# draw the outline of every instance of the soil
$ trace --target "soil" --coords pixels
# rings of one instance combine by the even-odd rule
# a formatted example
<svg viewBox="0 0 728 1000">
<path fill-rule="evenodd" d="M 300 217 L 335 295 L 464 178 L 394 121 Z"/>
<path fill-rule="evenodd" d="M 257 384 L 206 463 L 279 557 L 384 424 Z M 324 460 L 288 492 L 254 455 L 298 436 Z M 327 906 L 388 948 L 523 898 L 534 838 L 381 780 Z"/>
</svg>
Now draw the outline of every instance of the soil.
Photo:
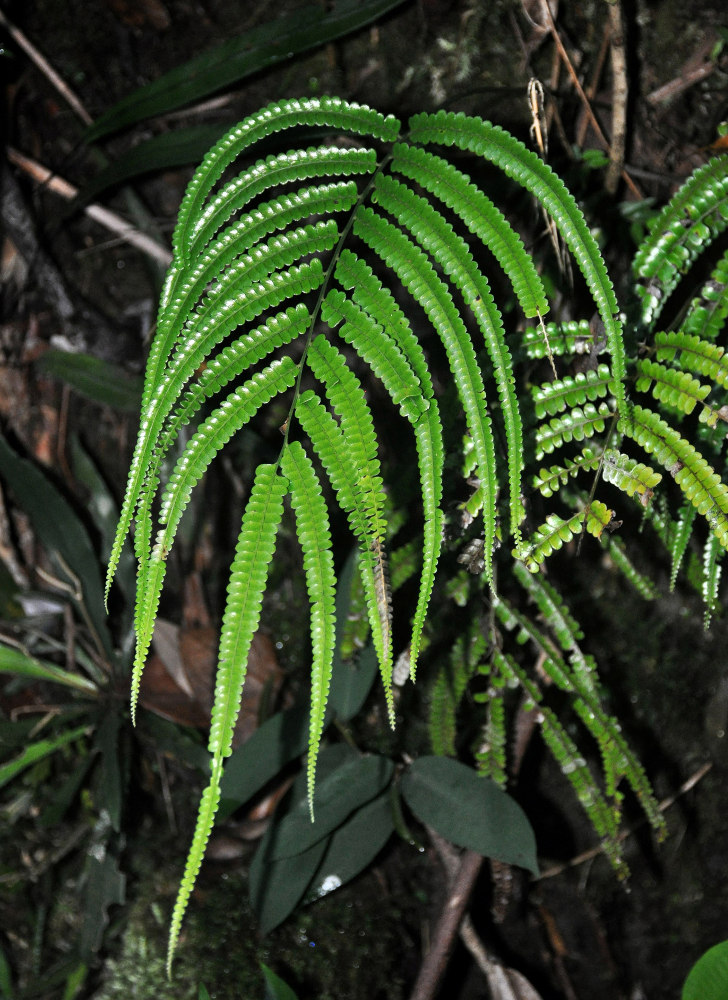
<svg viewBox="0 0 728 1000">
<path fill-rule="evenodd" d="M 530 884 L 518 873 L 499 921 L 490 917 L 491 875 L 482 876 L 474 912 L 475 927 L 492 955 L 526 975 L 544 1000 L 634 1000 L 678 997 L 687 970 L 707 947 L 725 938 L 728 925 L 726 773 L 726 623 L 718 617 L 706 634 L 699 602 L 678 591 L 646 606 L 631 599 L 607 568 L 597 579 L 581 569 L 571 579 L 575 612 L 590 623 L 590 641 L 618 713 L 660 796 L 672 796 L 707 763 L 711 768 L 667 810 L 668 836 L 662 845 L 653 844 L 630 805 L 635 831 L 625 842 L 631 878 L 620 884 L 602 856 L 569 865 L 594 840 L 558 770 L 535 748 L 526 759 L 519 793 L 537 830 L 542 867 L 561 870 Z M 49 78 L 12 38 L 2 44 L 6 144 L 81 188 L 139 140 L 189 124 L 226 126 L 280 96 L 335 93 L 405 118 L 411 112 L 442 107 L 482 115 L 530 141 L 529 79 L 536 76 L 544 85 L 550 133 L 549 158 L 596 214 L 649 199 L 662 203 L 706 156 L 728 107 L 725 2 L 658 0 L 624 3 L 628 96 L 626 174 L 613 195 L 604 193 L 602 173 L 581 174 L 575 151 L 602 148 L 543 20 L 540 0 L 419 0 L 402 4 L 366 30 L 266 70 L 217 96 L 221 101 L 138 124 L 93 146 L 84 143 L 84 125 Z M 245 900 L 247 849 L 206 867 L 192 909 L 173 988 L 163 978 L 166 918 L 186 849 L 186 834 L 158 833 L 163 823 L 154 802 L 164 777 L 157 758 L 145 764 L 139 817 L 126 852 L 129 862 L 128 905 L 116 911 L 106 946 L 79 996 L 196 997 L 199 980 L 218 998 L 262 996 L 261 959 L 307 998 L 405 997 L 416 973 L 419 951 L 444 892 L 437 860 L 400 845 L 352 885 L 303 910 L 261 944 Z M 1 403 L 4 430 L 74 489 L 64 452 L 68 433 L 78 432 L 119 496 L 135 431 L 133 415 L 86 401 L 33 366 L 51 345 L 81 348 L 117 366 L 120 378 L 141 371 L 163 272 L 159 263 L 121 241 L 16 165 L 9 168 L 23 206 L 27 242 L 8 226 L 3 252 Z M 293 0 L 234 3 L 229 0 L 64 0 L 6 0 L 1 11 L 45 56 L 94 120 L 127 93 L 218 43 L 303 6 Z M 606 36 L 607 2 L 552 3 L 559 33 L 606 134 L 610 136 L 613 95 Z M 99 193 L 98 200 L 167 246 L 190 167 L 136 177 L 131 186 Z M 284 673 L 294 671 L 301 625 L 297 587 L 282 571 L 271 598 L 269 626 Z M 473 999 L 488 996 L 486 982 L 464 950 L 456 950 L 441 996 Z M 32 995 L 32 919 L 0 930 L 3 949 Z M 174 809 L 185 810 L 193 800 L 173 762 Z M 615 274 L 630 250 L 614 238 L 604 248 Z M 188 592 L 184 603 L 196 625 L 209 625 Z M 214 537 L 197 542 L 214 570 Z M 56 920 L 57 938 L 75 927 L 71 917 Z M 17 892 L 0 907 L 5 917 L 20 905 Z M 62 996 L 59 985 L 42 993 L 50 999 Z M 57 939 L 47 946 L 54 954 L 64 949 Z"/>
</svg>

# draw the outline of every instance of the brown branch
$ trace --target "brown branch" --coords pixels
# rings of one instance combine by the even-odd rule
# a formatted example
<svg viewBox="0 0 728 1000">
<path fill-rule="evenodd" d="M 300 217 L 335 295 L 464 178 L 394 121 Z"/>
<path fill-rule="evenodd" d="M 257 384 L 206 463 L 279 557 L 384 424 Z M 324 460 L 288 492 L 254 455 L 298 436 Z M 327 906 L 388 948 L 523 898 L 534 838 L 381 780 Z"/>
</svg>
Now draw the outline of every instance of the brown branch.
<svg viewBox="0 0 728 1000">
<path fill-rule="evenodd" d="M 549 23 L 551 33 L 559 53 L 566 67 L 572 82 L 583 105 L 586 114 L 598 140 L 605 152 L 611 153 L 611 148 L 592 109 L 587 96 L 580 82 L 571 60 L 558 32 L 547 0 L 543 0 L 543 8 Z M 641 199 L 643 195 L 626 172 L 622 169 L 622 176 L 635 197 Z"/>
<path fill-rule="evenodd" d="M 136 247 L 166 268 L 171 261 L 171 252 L 150 237 L 132 226 L 119 215 L 97 204 L 91 204 L 84 207 L 85 214 L 109 231 L 116 234 L 122 240 Z M 73 200 L 78 194 L 78 189 L 43 165 L 21 153 L 12 147 L 8 147 L 7 152 L 8 160 L 55 194 L 69 201 Z"/>
<path fill-rule="evenodd" d="M 612 75 L 612 139 L 610 149 L 610 159 L 605 178 L 605 190 L 612 195 L 616 193 L 620 177 L 624 172 L 624 167 L 626 144 L 628 87 L 624 31 L 620 0 L 607 0 L 611 39 Z"/>
<path fill-rule="evenodd" d="M 578 866 L 597 857 L 603 853 L 603 846 L 599 845 L 583 852 L 566 862 L 555 865 L 539 873 L 533 881 L 539 881 L 559 875 L 570 868 Z M 663 800 L 658 805 L 659 812 L 663 813 L 669 808 L 683 795 L 693 788 L 712 768 L 712 762 L 708 762 L 702 766 L 682 784 L 674 794 Z M 622 843 L 636 831 L 648 821 L 644 819 L 638 823 L 619 833 L 617 840 Z"/>
<path fill-rule="evenodd" d="M 12 38 L 25 52 L 35 65 L 61 95 L 85 125 L 89 125 L 94 121 L 77 96 L 68 86 L 45 58 L 23 33 L 10 22 L 4 13 L 0 9 L 0 25 L 4 26 Z"/>
<path fill-rule="evenodd" d="M 461 922 L 483 863 L 483 856 L 468 849 L 460 856 L 459 865 L 451 883 L 448 897 L 442 911 L 433 935 L 432 945 L 425 956 L 411 995 L 411 1000 L 431 1000 L 435 995 L 457 937 Z"/>
</svg>

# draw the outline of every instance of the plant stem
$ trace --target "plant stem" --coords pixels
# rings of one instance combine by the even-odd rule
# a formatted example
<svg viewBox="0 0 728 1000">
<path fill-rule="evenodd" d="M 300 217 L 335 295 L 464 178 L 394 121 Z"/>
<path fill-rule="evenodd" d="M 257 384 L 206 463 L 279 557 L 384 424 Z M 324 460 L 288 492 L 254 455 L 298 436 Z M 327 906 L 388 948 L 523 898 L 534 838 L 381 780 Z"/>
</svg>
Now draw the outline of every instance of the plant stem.
<svg viewBox="0 0 728 1000">
<path fill-rule="evenodd" d="M 431 948 L 425 956 L 409 1000 L 433 1000 L 455 942 L 463 916 L 474 887 L 483 862 L 483 857 L 474 851 L 468 850 L 461 855 L 458 868 L 451 882 L 449 894 L 435 929 Z"/>
</svg>

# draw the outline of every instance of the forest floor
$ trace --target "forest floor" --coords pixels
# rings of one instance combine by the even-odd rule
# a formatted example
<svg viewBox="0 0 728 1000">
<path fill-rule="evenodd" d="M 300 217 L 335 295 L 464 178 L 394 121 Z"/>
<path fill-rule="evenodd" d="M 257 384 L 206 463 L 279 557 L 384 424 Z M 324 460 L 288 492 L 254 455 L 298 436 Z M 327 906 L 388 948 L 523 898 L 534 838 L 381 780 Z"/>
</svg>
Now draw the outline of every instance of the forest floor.
<svg viewBox="0 0 728 1000">
<path fill-rule="evenodd" d="M 119 497 L 135 433 L 134 414 L 124 409 L 143 365 L 173 223 L 191 168 L 178 165 L 93 194 L 92 200 L 150 236 L 158 250 L 133 245 L 62 192 L 60 178 L 87 193 L 102 170 L 141 140 L 193 125 L 220 129 L 280 97 L 334 93 L 404 118 L 410 113 L 442 107 L 486 117 L 530 142 L 529 80 L 539 78 L 544 88 L 550 160 L 563 176 L 579 177 L 577 151 L 604 149 L 570 76 L 569 61 L 605 134 L 610 137 L 615 99 L 610 61 L 608 4 L 600 0 L 553 4 L 554 28 L 545 21 L 541 0 L 422 0 L 404 3 L 368 29 L 272 67 L 194 107 L 136 124 L 94 145 L 84 143 L 84 128 L 127 93 L 220 42 L 305 6 L 296 0 L 239 4 L 224 0 L 16 0 L 3 0 L 0 11 L 59 75 L 61 87 L 18 36 L 6 31 L 0 61 L 4 87 L 4 133 L 12 190 L 4 187 L 0 333 L 0 414 L 4 431 L 53 472 L 69 494 L 81 495 L 69 465 L 70 439 L 78 435 Z M 578 569 L 570 583 L 575 610 L 591 621 L 590 638 L 620 716 L 661 798 L 678 797 L 666 811 L 668 838 L 657 847 L 639 825 L 625 843 L 631 878 L 620 884 L 601 855 L 573 861 L 594 842 L 557 770 L 534 750 L 524 767 L 519 792 L 537 831 L 544 875 L 536 882 L 518 881 L 498 923 L 484 906 L 476 912 L 476 928 L 491 953 L 528 976 L 543 1000 L 635 1000 L 677 997 L 688 969 L 704 949 L 727 936 L 728 811 L 725 807 L 726 621 L 719 617 L 705 634 L 698 599 L 676 592 L 645 607 L 626 594 L 615 578 Z M 112 910 L 112 923 L 83 996 L 194 997 L 199 976 L 217 998 L 262 996 L 259 959 L 290 980 L 301 998 L 405 998 L 442 889 L 436 866 L 402 845 L 359 881 L 304 911 L 260 944 L 244 899 L 250 844 L 222 833 L 193 902 L 174 987 L 163 976 L 166 916 L 184 860 L 189 822 L 174 813 L 194 804 L 197 788 L 184 789 L 185 772 L 157 755 L 141 766 L 133 839 L 128 842 L 127 904 Z M 728 109 L 728 21 L 723 0 L 637 0 L 625 6 L 626 157 L 616 192 L 605 193 L 602 173 L 591 173 L 583 198 L 595 225 L 617 206 L 664 202 L 692 170 L 705 161 Z M 0 874 L 0 942 L 19 978 L 18 996 L 62 997 L 62 986 L 32 987 L 39 963 L 63 953 L 76 924 L 70 911 L 39 923 L 38 908 L 49 883 L 32 871 L 32 912 L 17 916 L 20 897 L 7 844 Z M 114 366 L 122 405 L 106 406 L 80 395 L 38 366 L 50 347 L 85 351 Z M 299 594 L 282 573 L 267 625 L 275 646 L 261 650 L 261 673 L 281 679 L 296 666 Z M 194 656 L 203 685 L 210 673 L 208 605 L 217 605 L 212 586 L 202 599 L 199 568 L 221 575 L 210 536 L 201 535 L 183 596 L 185 621 L 203 638 Z M 462 950 L 456 951 L 442 996 L 472 999 L 489 995 L 482 975 Z M 199 722 L 170 701 L 163 676 L 147 688 L 147 706 L 180 723 Z M 617 272 L 631 249 L 607 242 L 604 253 Z M 610 615 L 601 620 L 589 600 L 596 588 Z M 166 813 L 156 799 L 166 780 L 174 787 Z M 73 911 L 73 885 L 54 888 Z M 482 895 L 489 900 L 488 877 L 482 876 Z M 4 835 L 15 820 L 4 815 Z"/>
</svg>

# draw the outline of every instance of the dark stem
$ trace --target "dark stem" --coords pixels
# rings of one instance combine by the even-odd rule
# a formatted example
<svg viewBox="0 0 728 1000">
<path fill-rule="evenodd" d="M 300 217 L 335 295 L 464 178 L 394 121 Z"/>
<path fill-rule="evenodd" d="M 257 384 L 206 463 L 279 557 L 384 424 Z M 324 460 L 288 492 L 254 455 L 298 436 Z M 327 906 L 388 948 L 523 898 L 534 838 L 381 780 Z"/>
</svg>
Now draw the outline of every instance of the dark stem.
<svg viewBox="0 0 728 1000">
<path fill-rule="evenodd" d="M 455 942 L 463 916 L 472 893 L 484 858 L 474 851 L 468 850 L 461 855 L 458 868 L 451 882 L 449 894 L 435 929 L 431 946 L 423 961 L 409 1000 L 433 1000 Z"/>
</svg>

